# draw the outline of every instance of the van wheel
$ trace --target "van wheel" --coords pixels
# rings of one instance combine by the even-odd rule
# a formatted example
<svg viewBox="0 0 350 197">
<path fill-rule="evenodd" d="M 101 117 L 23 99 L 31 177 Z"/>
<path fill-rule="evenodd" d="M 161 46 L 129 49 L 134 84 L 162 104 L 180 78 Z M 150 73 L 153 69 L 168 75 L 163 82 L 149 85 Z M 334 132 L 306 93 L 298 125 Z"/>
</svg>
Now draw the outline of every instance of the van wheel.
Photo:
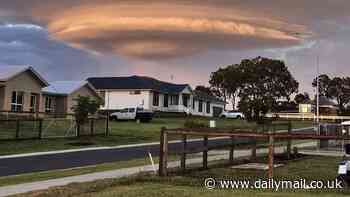
<svg viewBox="0 0 350 197">
<path fill-rule="evenodd" d="M 225 115 L 221 115 L 221 118 L 226 118 L 226 116 Z"/>
</svg>

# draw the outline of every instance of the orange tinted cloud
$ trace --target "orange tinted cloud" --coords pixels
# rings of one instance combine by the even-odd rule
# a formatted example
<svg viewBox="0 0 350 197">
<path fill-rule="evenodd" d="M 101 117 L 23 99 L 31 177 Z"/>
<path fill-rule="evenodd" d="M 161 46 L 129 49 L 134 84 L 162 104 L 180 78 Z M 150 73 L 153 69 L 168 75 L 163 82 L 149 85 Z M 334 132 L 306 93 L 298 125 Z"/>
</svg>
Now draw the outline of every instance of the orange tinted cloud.
<svg viewBox="0 0 350 197">
<path fill-rule="evenodd" d="M 249 10 L 244 10 L 237 6 L 228 7 L 194 3 L 191 1 L 179 3 L 175 1 L 164 3 L 164 1 L 151 1 L 151 3 L 138 1 L 102 1 L 81 1 L 81 3 L 70 6 L 68 1 L 63 1 L 64 6 L 55 7 L 48 3 L 46 8 L 45 3 L 34 6 L 30 11 L 34 20 L 44 23 L 53 38 L 65 41 L 72 46 L 76 46 L 99 53 L 116 53 L 120 55 L 145 59 L 150 58 L 167 58 L 187 56 L 211 49 L 217 50 L 224 49 L 236 49 L 269 48 L 282 47 L 299 44 L 303 40 L 296 36 L 292 31 L 307 32 L 307 28 L 302 25 L 288 23 L 276 18 Z"/>
</svg>

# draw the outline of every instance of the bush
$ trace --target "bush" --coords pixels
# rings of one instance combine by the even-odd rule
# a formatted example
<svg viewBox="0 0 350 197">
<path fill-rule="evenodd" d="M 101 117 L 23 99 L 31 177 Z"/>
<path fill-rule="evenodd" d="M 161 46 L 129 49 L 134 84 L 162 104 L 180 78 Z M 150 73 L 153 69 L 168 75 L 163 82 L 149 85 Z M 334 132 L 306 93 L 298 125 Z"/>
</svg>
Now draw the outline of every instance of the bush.
<svg viewBox="0 0 350 197">
<path fill-rule="evenodd" d="M 208 125 L 207 121 L 196 119 L 187 119 L 184 124 L 184 127 L 187 128 L 207 128 L 208 126 Z"/>
</svg>

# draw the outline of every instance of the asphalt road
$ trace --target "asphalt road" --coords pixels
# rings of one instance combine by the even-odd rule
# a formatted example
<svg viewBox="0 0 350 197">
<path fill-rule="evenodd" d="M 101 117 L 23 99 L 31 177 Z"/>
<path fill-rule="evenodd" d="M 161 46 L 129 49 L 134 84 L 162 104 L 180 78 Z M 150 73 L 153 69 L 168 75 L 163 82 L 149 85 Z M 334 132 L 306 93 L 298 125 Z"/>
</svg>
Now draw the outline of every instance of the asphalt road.
<svg viewBox="0 0 350 197">
<path fill-rule="evenodd" d="M 5 176 L 44 171 L 81 167 L 111 162 L 124 161 L 134 159 L 143 158 L 147 156 L 148 152 L 151 152 L 153 156 L 159 156 L 159 145 L 148 145 L 146 146 L 109 149 L 91 150 L 72 152 L 43 155 L 32 156 L 13 158 L 4 158 L 0 159 L 0 177 Z M 216 139 L 208 141 L 208 147 L 213 146 L 231 143 L 230 139 Z M 196 141 L 194 142 L 188 142 L 187 147 L 189 149 L 197 149 L 203 147 L 203 141 Z M 181 151 L 182 147 L 181 143 L 173 143 L 169 145 L 169 152 Z M 236 144 L 245 144 L 249 143 L 249 139 L 240 138 L 239 140 L 236 140 Z M 295 131 L 300 131 L 301 129 L 295 129 Z M 308 130 L 302 129 L 305 133 Z"/>
<path fill-rule="evenodd" d="M 94 165 L 111 162 L 123 161 L 140 158 L 143 158 L 147 156 L 148 152 L 151 152 L 153 156 L 159 156 L 159 145 L 146 145 L 148 146 L 136 147 L 120 148 L 112 149 L 92 150 L 62 153 L 32 156 L 13 158 L 4 158 L 0 159 L 0 176 L 18 175 L 19 174 L 53 170 L 64 169 Z M 209 140 L 208 146 L 223 145 L 221 144 L 230 143 L 229 139 L 216 139 L 214 140 Z M 195 149 L 203 146 L 203 141 L 196 141 L 194 142 L 188 142 L 187 147 L 190 149 Z M 176 151 L 182 149 L 181 143 L 169 144 L 169 151 Z M 236 144 L 241 144 L 248 143 L 248 139 L 242 139 Z"/>
</svg>

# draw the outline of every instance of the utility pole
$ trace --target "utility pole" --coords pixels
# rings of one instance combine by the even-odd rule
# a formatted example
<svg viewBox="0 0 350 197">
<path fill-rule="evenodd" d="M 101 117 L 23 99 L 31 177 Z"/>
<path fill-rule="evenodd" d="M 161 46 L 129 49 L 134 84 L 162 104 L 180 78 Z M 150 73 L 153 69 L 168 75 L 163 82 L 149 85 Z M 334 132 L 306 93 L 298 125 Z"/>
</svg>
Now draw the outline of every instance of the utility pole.
<svg viewBox="0 0 350 197">
<path fill-rule="evenodd" d="M 319 80 L 320 73 L 319 72 L 319 56 L 317 56 L 317 79 L 316 77 L 317 82 L 316 97 L 317 97 L 316 100 L 316 113 L 317 129 L 317 135 L 320 135 L 320 121 L 319 114 L 320 116 L 319 111 L 319 100 L 320 94 L 319 89 L 320 85 Z M 317 140 L 317 149 L 319 152 L 320 146 L 320 140 Z"/>
<path fill-rule="evenodd" d="M 317 103 L 316 107 L 317 109 L 317 118 L 316 116 L 317 120 L 318 130 L 318 135 L 320 130 L 319 127 L 320 129 L 319 122 L 320 124 L 319 119 L 319 96 L 320 98 L 319 88 L 320 84 L 319 83 L 319 75 L 320 77 L 319 68 L 319 56 L 317 56 L 317 79 L 316 77 L 317 81 L 317 91 L 316 89 Z"/>
</svg>

